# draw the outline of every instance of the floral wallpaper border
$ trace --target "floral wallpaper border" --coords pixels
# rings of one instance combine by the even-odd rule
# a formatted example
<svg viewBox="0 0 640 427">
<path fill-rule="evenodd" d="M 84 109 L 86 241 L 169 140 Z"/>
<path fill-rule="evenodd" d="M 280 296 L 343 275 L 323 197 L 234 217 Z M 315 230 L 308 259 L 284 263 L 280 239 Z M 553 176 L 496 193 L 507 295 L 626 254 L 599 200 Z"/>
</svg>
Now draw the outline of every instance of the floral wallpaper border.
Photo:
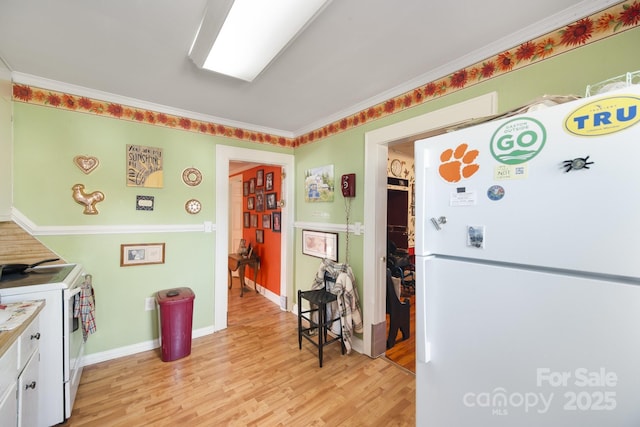
<svg viewBox="0 0 640 427">
<path fill-rule="evenodd" d="M 640 0 L 622 2 L 590 16 L 578 20 L 573 23 L 484 60 L 361 111 L 296 138 L 290 138 L 162 113 L 50 90 L 14 83 L 12 96 L 15 101 L 59 108 L 159 126 L 253 142 L 293 148 L 325 138 L 424 103 L 501 75 L 597 41 L 640 25 Z"/>
</svg>

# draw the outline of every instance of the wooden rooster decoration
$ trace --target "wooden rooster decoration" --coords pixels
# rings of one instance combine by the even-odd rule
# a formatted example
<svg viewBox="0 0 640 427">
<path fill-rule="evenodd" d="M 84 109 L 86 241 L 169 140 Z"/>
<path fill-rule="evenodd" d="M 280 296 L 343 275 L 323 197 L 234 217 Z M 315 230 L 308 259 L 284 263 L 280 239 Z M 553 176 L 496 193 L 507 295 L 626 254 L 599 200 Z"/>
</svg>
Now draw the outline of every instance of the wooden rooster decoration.
<svg viewBox="0 0 640 427">
<path fill-rule="evenodd" d="M 73 193 L 73 197 L 75 201 L 79 204 L 84 205 L 84 209 L 83 213 L 89 215 L 93 215 L 99 213 L 95 205 L 99 202 L 103 201 L 105 197 L 103 193 L 99 191 L 95 191 L 91 193 L 85 193 L 84 190 L 85 186 L 82 184 L 76 184 L 72 187 Z"/>
</svg>

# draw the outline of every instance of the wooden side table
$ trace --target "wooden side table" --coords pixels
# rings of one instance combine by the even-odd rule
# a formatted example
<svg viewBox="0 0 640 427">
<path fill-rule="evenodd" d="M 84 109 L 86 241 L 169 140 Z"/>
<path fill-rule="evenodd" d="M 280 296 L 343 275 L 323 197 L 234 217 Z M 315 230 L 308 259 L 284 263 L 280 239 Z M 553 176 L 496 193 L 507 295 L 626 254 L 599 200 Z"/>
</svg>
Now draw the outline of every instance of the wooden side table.
<svg viewBox="0 0 640 427">
<path fill-rule="evenodd" d="M 232 271 L 238 270 L 240 279 L 241 293 L 241 298 L 243 295 L 245 286 L 246 286 L 244 278 L 245 274 L 245 267 L 248 266 L 252 267 L 254 271 L 254 285 L 256 293 L 258 293 L 257 286 L 257 277 L 259 266 L 259 257 L 255 255 L 249 258 L 246 258 L 238 254 L 229 254 L 228 257 L 229 285 L 230 290 L 232 286 Z"/>
</svg>

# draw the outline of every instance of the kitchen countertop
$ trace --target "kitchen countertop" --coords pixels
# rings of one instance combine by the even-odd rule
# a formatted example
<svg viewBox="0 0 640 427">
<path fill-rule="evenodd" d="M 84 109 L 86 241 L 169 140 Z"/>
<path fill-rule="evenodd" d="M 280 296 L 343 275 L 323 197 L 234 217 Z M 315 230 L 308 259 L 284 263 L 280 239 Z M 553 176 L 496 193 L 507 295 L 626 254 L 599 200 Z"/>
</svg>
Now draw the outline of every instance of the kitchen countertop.
<svg viewBox="0 0 640 427">
<path fill-rule="evenodd" d="M 30 303 L 39 302 L 39 303 L 35 310 L 27 317 L 22 322 L 22 323 L 13 329 L 6 331 L 0 331 L 0 357 L 5 353 L 31 323 L 36 317 L 44 307 L 46 303 L 44 300 L 39 300 L 35 301 L 29 301 L 24 303 Z"/>
</svg>

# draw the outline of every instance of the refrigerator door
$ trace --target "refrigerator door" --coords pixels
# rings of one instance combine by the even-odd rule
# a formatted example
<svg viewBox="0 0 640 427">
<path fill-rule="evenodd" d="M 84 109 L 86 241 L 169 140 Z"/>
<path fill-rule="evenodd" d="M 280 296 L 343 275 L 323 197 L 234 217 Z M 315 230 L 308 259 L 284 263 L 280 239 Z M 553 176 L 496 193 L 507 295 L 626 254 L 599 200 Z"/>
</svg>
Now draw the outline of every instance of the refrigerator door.
<svg viewBox="0 0 640 427">
<path fill-rule="evenodd" d="M 640 426 L 640 287 L 622 282 L 607 282 L 581 277 L 493 266 L 479 263 L 462 263 L 444 259 L 419 257 L 417 261 L 418 277 L 424 277 L 424 292 L 416 294 L 426 306 L 417 306 L 418 325 L 417 336 L 418 354 L 423 356 L 426 339 L 430 342 L 430 363 L 419 359 L 417 365 L 417 425 L 442 426 L 564 426 Z"/>
<path fill-rule="evenodd" d="M 640 227 L 637 220 L 640 207 L 640 94 L 640 85 L 625 90 L 563 104 L 534 112 L 494 121 L 416 142 L 416 254 L 435 254 L 631 277 L 640 277 L 640 264 L 637 260 L 637 252 L 629 250 L 640 240 Z"/>
</svg>

